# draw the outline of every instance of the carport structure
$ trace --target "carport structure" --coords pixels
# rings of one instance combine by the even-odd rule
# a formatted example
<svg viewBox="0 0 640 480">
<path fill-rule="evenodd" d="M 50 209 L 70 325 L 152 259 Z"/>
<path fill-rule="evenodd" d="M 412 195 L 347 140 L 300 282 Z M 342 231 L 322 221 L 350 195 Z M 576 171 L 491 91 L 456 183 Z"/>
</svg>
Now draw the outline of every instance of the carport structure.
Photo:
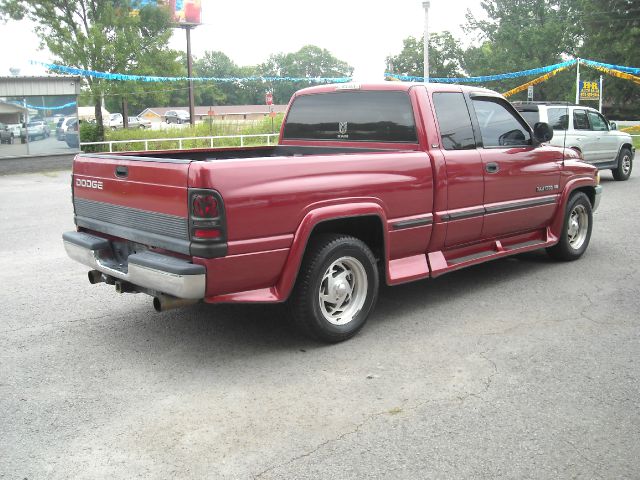
<svg viewBox="0 0 640 480">
<path fill-rule="evenodd" d="M 55 131 L 60 119 L 66 117 L 77 117 L 77 99 L 80 92 L 81 76 L 10 76 L 0 78 L 0 122 L 15 132 L 14 139 L 20 137 L 22 141 L 2 145 L 0 149 L 0 158 L 11 158 L 60 155 L 69 155 L 77 152 L 77 148 L 70 148 L 65 141 L 56 139 Z"/>
</svg>

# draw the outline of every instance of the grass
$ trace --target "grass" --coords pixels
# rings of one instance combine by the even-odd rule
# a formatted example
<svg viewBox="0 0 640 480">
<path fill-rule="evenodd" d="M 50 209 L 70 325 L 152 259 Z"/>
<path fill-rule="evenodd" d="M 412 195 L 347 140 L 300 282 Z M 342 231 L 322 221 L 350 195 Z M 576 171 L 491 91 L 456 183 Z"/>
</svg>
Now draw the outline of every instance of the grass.
<svg viewBox="0 0 640 480">
<path fill-rule="evenodd" d="M 283 118 L 283 114 L 278 114 L 273 120 L 273 128 L 271 117 L 266 117 L 257 121 L 240 121 L 234 122 L 224 121 L 204 122 L 191 126 L 169 128 L 160 130 L 146 129 L 128 129 L 110 130 L 105 132 L 105 141 L 140 140 L 199 137 L 265 134 L 270 133 L 279 133 Z M 148 149 L 153 150 L 178 149 L 178 141 L 168 140 L 160 140 L 148 143 Z M 181 147 L 187 149 L 194 148 L 211 148 L 211 141 L 207 138 L 197 140 L 184 140 Z M 145 146 L 142 142 L 131 143 L 113 144 L 113 151 L 135 151 L 144 150 Z M 213 147 L 234 146 L 240 146 L 240 139 L 214 139 Z M 244 146 L 263 145 L 267 143 L 266 137 L 244 138 Z M 108 151 L 108 145 L 85 146 L 85 151 L 89 150 L 94 151 Z"/>
</svg>

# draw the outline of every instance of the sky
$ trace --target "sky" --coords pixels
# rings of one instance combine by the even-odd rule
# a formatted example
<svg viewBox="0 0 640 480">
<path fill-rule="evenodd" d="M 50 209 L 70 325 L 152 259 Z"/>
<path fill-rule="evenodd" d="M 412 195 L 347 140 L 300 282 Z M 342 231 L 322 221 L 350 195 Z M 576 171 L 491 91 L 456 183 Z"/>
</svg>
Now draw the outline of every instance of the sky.
<svg viewBox="0 0 640 480">
<path fill-rule="evenodd" d="M 355 67 L 354 80 L 359 81 L 381 81 L 383 77 L 386 56 L 400 53 L 403 39 L 410 35 L 422 37 L 424 28 L 424 11 L 421 0 L 324 0 L 318 3 L 298 0 L 240 0 L 234 1 L 202 0 L 202 24 L 192 31 L 192 53 L 196 58 L 208 50 L 221 50 L 239 65 L 254 65 L 264 61 L 270 54 L 296 51 L 305 45 L 312 44 L 329 50 L 333 55 Z M 46 62 L 53 59 L 47 50 L 39 50 L 39 40 L 29 21 L 11 22 L 0 26 L 0 44 L 6 47 L 0 57 L 0 76 L 10 75 L 9 68 L 18 67 L 22 75 L 38 75 L 46 73 L 43 68 L 28 64 L 29 60 Z M 465 13 L 468 8 L 475 14 L 481 14 L 478 0 L 430 0 L 429 27 L 432 32 L 448 30 L 467 45 L 468 40 L 460 27 L 465 21 Z M 169 46 L 178 50 L 186 50 L 185 30 L 176 29 Z"/>
</svg>

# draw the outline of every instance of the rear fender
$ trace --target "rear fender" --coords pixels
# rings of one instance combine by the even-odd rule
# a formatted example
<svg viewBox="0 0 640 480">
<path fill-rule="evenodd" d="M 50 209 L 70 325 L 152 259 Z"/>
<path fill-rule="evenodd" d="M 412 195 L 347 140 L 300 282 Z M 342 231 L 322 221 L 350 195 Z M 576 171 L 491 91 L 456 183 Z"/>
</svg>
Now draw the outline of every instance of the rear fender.
<svg viewBox="0 0 640 480">
<path fill-rule="evenodd" d="M 332 220 L 365 216 L 378 216 L 383 227 L 384 261 L 386 267 L 389 257 L 389 246 L 386 215 L 383 209 L 379 204 L 366 202 L 326 206 L 313 210 L 306 214 L 295 233 L 291 248 L 281 276 L 276 286 L 277 296 L 281 301 L 288 298 L 294 286 L 309 239 L 315 227 L 324 222 Z"/>
</svg>

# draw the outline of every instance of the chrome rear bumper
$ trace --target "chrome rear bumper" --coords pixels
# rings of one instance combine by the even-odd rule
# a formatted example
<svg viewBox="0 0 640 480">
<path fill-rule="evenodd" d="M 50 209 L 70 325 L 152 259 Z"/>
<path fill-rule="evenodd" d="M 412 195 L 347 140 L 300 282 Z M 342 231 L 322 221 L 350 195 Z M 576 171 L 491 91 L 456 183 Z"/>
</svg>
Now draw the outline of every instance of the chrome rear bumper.
<svg viewBox="0 0 640 480">
<path fill-rule="evenodd" d="M 81 232 L 67 232 L 63 234 L 64 247 L 69 257 L 104 274 L 130 283 L 145 289 L 175 296 L 179 298 L 192 299 L 200 299 L 205 297 L 206 277 L 205 266 L 193 264 L 185 260 L 149 251 L 129 255 L 125 264 L 118 263 L 114 258 L 110 241 L 100 237 Z"/>
</svg>

